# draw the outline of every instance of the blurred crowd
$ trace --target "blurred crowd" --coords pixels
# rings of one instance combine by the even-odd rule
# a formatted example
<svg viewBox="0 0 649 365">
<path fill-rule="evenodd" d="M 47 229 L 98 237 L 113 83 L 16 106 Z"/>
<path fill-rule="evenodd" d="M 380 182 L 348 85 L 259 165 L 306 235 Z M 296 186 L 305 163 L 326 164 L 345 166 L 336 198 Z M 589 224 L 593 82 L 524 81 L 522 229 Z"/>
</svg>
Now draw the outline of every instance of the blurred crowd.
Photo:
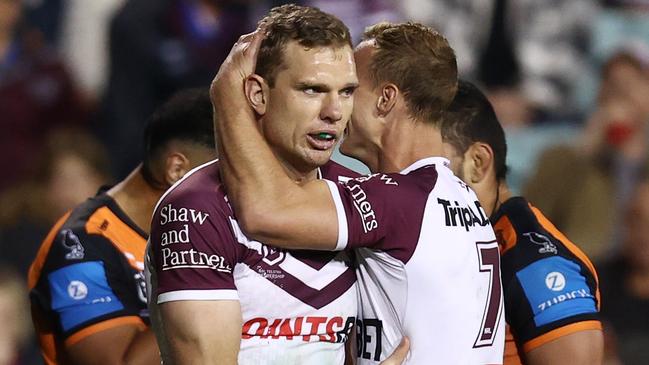
<svg viewBox="0 0 649 365">
<path fill-rule="evenodd" d="M 316 6 L 341 18 L 350 28 L 356 43 L 365 26 L 381 21 L 411 20 L 434 26 L 447 37 L 457 54 L 461 75 L 485 88 L 507 132 L 513 188 L 527 197 L 597 263 L 602 293 L 602 312 L 606 325 L 608 364 L 646 364 L 649 354 L 649 0 L 304 0 L 291 2 Z M 0 0 L 0 143 L 2 179 L 0 183 L 0 319 L 4 327 L 0 334 L 0 365 L 38 363 L 38 354 L 33 352 L 26 302 L 25 275 L 40 243 L 55 220 L 72 207 L 93 195 L 101 185 L 118 181 L 139 162 L 143 147 L 140 143 L 144 122 L 153 109 L 177 90 L 188 87 L 207 87 L 238 35 L 253 30 L 257 21 L 269 8 L 289 1 L 267 0 Z"/>
</svg>

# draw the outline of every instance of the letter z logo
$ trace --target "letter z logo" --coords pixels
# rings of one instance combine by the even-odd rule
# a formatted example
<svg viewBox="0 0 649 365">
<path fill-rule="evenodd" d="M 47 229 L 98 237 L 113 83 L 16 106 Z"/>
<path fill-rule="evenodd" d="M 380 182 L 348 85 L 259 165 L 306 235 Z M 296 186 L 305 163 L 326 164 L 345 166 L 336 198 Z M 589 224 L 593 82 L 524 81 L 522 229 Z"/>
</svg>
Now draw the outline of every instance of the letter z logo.
<svg viewBox="0 0 649 365">
<path fill-rule="evenodd" d="M 562 273 L 558 272 L 551 272 L 546 276 L 545 281 L 547 288 L 553 291 L 560 291 L 564 289 L 566 285 L 566 281 L 564 276 Z"/>
</svg>

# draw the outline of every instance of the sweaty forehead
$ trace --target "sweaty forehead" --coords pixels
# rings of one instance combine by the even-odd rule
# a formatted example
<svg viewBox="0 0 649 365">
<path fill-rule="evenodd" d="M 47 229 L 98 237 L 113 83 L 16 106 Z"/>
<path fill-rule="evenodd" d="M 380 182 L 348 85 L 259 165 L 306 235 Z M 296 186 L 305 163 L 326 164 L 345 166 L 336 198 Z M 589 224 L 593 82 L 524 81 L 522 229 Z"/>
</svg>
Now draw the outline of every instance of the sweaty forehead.
<svg viewBox="0 0 649 365">
<path fill-rule="evenodd" d="M 356 68 L 352 50 L 349 46 L 333 47 L 320 47 L 308 48 L 300 45 L 296 42 L 290 42 L 284 50 L 283 63 L 282 69 L 278 74 L 278 79 L 283 76 L 292 79 L 296 79 L 329 77 L 333 77 L 342 82 L 356 82 Z"/>
</svg>

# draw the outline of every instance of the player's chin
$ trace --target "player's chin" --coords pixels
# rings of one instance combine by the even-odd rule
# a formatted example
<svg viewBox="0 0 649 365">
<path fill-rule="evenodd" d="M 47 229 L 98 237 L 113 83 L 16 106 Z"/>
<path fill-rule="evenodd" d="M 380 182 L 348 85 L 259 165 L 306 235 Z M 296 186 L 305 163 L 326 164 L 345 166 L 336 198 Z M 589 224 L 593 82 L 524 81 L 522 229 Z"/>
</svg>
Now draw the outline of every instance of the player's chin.
<svg viewBox="0 0 649 365">
<path fill-rule="evenodd" d="M 305 156 L 310 163 L 315 166 L 321 166 L 325 164 L 330 160 L 333 153 L 333 148 L 325 150 L 310 149 L 306 152 L 307 156 Z"/>
</svg>

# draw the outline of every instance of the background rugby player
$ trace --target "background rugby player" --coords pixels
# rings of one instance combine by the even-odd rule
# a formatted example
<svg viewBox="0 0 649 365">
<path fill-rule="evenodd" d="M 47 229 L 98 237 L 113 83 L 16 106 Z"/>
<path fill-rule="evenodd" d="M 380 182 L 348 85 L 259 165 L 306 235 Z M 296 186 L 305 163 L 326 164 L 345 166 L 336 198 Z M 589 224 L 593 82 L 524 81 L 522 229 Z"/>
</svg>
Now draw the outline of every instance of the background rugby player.
<svg viewBox="0 0 649 365">
<path fill-rule="evenodd" d="M 469 82 L 460 80 L 456 97 L 444 115 L 442 128 L 445 150 L 455 174 L 473 188 L 486 212 L 490 217 L 497 236 L 500 248 L 507 328 L 504 364 L 566 364 L 584 365 L 601 363 L 603 354 L 603 337 L 598 313 L 600 302 L 597 274 L 592 264 L 583 252 L 566 237 L 535 207 L 522 197 L 516 196 L 509 190 L 506 180 L 506 159 L 507 149 L 505 135 L 490 103 L 482 92 Z"/>
<path fill-rule="evenodd" d="M 33 318 L 44 360 L 48 364 L 160 364 L 159 352 L 154 335 L 149 326 L 143 265 L 146 241 L 149 232 L 150 218 L 155 204 L 165 190 L 195 166 L 215 158 L 212 118 L 212 108 L 207 91 L 187 90 L 178 93 L 154 113 L 147 123 L 144 135 L 145 152 L 143 162 L 123 180 L 108 190 L 103 190 L 59 219 L 44 241 L 29 271 L 29 284 Z"/>
</svg>

